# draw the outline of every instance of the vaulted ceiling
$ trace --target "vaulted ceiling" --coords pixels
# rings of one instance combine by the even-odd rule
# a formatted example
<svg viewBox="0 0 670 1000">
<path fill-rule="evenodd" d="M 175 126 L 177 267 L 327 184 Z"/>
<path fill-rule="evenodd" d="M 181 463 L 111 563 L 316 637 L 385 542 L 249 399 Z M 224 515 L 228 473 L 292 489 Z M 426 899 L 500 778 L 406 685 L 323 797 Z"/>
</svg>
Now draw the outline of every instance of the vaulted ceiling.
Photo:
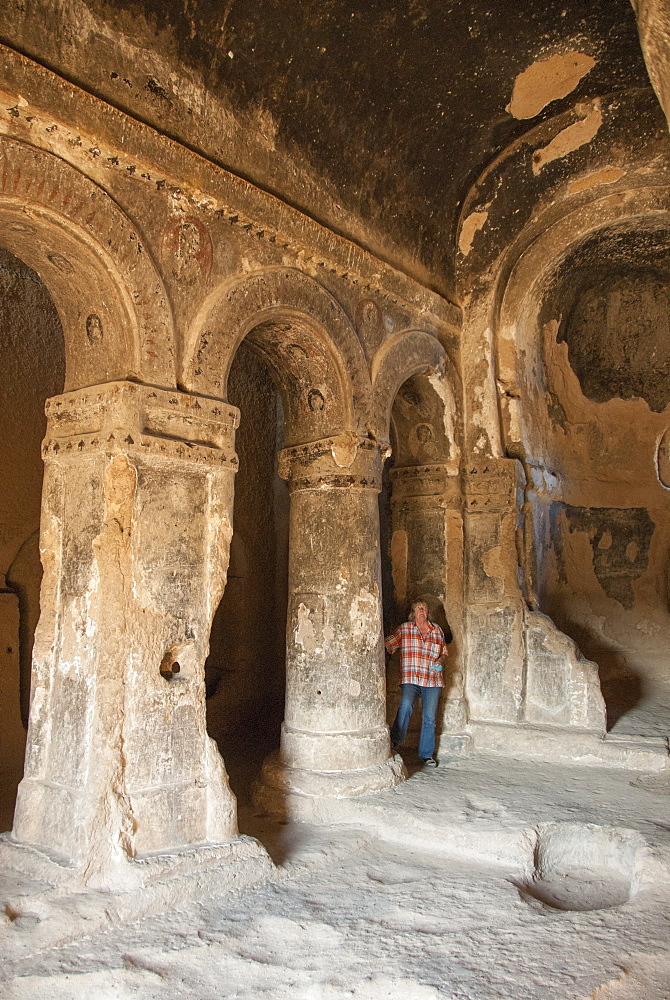
<svg viewBox="0 0 670 1000">
<path fill-rule="evenodd" d="M 454 295 L 457 221 L 464 198 L 479 174 L 503 149 L 539 123 L 580 103 L 622 90 L 649 87 L 630 0 L 322 0 L 25 0 L 20 4 L 2 0 L 1 40 L 282 198 L 447 295 Z"/>
</svg>

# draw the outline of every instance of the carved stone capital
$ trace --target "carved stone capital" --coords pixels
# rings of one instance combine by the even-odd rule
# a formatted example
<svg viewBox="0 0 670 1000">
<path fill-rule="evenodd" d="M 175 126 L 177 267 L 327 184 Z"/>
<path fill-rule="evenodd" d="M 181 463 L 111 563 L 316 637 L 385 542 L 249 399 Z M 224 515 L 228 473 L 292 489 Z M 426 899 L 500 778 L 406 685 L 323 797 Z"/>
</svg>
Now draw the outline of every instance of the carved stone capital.
<svg viewBox="0 0 670 1000">
<path fill-rule="evenodd" d="M 506 512 L 515 509 L 516 499 L 518 467 L 515 459 L 490 459 L 485 461 L 472 462 L 467 465 L 464 479 L 465 509 L 470 513 Z"/>
<path fill-rule="evenodd" d="M 42 445 L 44 461 L 66 460 L 92 454 L 154 456 L 237 470 L 238 460 L 234 450 L 235 430 L 239 424 L 239 410 L 230 404 L 173 390 L 168 390 L 126 381 L 115 381 L 53 397 L 46 402 L 47 433 Z"/>
<path fill-rule="evenodd" d="M 278 472 L 281 477 L 287 480 L 291 491 L 336 488 L 348 488 L 367 489 L 379 492 L 381 485 L 381 456 L 379 443 L 349 431 L 339 435 L 284 449 L 279 454 Z"/>
<path fill-rule="evenodd" d="M 460 476 L 449 473 L 449 467 L 444 463 L 427 465 L 399 467 L 391 469 L 391 475 L 393 486 L 392 505 L 393 509 L 428 508 L 448 508 L 461 509 L 461 495 Z"/>
</svg>

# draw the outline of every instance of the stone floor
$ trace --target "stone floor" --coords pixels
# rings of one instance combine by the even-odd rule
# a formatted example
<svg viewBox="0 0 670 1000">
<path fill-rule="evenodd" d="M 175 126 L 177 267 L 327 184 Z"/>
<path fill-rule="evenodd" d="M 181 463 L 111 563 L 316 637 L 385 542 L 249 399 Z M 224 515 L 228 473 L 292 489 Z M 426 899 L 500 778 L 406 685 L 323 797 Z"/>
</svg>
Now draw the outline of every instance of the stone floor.
<svg viewBox="0 0 670 1000">
<path fill-rule="evenodd" d="M 442 762 L 437 771 L 421 771 L 408 751 L 411 779 L 396 789 L 347 804 L 333 825 L 278 824 L 254 811 L 247 798 L 241 805 L 241 829 L 261 840 L 278 866 L 265 884 L 239 892 L 203 891 L 200 898 L 138 922 L 98 924 L 57 905 L 38 913 L 9 914 L 0 932 L 8 945 L 0 972 L 1 1000 L 126 1000 L 219 1000 L 349 1000 L 494 1000 L 668 1000 L 670 993 L 670 771 L 645 772 L 520 762 L 481 754 Z M 49 945 L 46 924 L 64 919 L 69 912 L 69 944 Z M 256 766 L 251 756 L 243 754 L 232 769 L 236 783 L 251 776 Z"/>
</svg>

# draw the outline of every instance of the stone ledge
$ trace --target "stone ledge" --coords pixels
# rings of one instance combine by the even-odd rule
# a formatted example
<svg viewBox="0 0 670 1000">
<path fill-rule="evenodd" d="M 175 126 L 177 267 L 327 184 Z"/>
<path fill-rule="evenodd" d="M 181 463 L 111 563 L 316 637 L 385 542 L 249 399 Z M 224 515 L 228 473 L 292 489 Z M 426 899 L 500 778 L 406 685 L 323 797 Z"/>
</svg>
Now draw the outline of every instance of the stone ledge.
<svg viewBox="0 0 670 1000">
<path fill-rule="evenodd" d="M 438 740 L 438 757 L 457 757 L 466 755 L 472 752 L 474 748 L 473 736 L 469 733 L 459 733 L 455 734 L 443 733 Z"/>
<path fill-rule="evenodd" d="M 635 771 L 661 771 L 670 767 L 667 741 L 662 738 L 626 737 L 607 735 L 585 730 L 558 729 L 547 727 L 471 721 L 468 727 L 473 737 L 475 750 L 520 759 L 532 759 L 554 763 L 570 763 L 591 766 L 629 769 Z"/>
</svg>

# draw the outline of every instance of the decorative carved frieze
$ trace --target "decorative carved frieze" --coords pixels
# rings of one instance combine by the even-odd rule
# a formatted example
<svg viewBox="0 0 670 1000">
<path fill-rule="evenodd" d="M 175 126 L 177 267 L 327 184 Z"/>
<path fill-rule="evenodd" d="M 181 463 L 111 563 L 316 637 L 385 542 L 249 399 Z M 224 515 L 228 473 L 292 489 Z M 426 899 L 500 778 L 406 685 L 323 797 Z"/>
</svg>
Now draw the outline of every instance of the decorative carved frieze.
<svg viewBox="0 0 670 1000">
<path fill-rule="evenodd" d="M 239 422 L 239 411 L 230 404 L 173 390 L 167 390 L 125 381 L 110 383 L 67 393 L 46 401 L 47 434 L 41 447 L 44 459 L 64 459 L 92 453 L 150 455 L 228 468 L 236 471 L 239 462 L 234 447 L 234 434 Z"/>
<path fill-rule="evenodd" d="M 464 478 L 465 508 L 469 513 L 494 512 L 506 512 L 514 509 L 516 505 L 517 473 L 517 462 L 512 459 L 491 459 L 481 462 L 469 463 Z"/>
<path fill-rule="evenodd" d="M 450 475 L 447 466 L 443 463 L 438 464 L 392 468 L 391 473 L 393 489 L 392 504 L 393 508 L 422 506 L 443 508 L 460 506 L 461 498 L 460 477 Z"/>
<path fill-rule="evenodd" d="M 393 491 L 391 504 L 394 512 L 419 508 L 460 509 L 462 502 L 461 476 L 451 474 L 446 463 L 435 464 L 392 468 L 391 473 Z"/>
<path fill-rule="evenodd" d="M 279 454 L 278 470 L 281 477 L 287 480 L 291 491 L 310 489 L 347 488 L 367 489 L 379 492 L 381 485 L 381 463 L 380 446 L 376 441 L 359 436 L 352 432 L 345 432 L 339 435 L 284 449 Z"/>
<path fill-rule="evenodd" d="M 394 468 L 391 472 L 393 482 L 394 494 L 406 496 L 420 496 L 437 495 L 443 493 L 448 479 L 446 468 L 444 464 L 414 466 Z"/>
</svg>

